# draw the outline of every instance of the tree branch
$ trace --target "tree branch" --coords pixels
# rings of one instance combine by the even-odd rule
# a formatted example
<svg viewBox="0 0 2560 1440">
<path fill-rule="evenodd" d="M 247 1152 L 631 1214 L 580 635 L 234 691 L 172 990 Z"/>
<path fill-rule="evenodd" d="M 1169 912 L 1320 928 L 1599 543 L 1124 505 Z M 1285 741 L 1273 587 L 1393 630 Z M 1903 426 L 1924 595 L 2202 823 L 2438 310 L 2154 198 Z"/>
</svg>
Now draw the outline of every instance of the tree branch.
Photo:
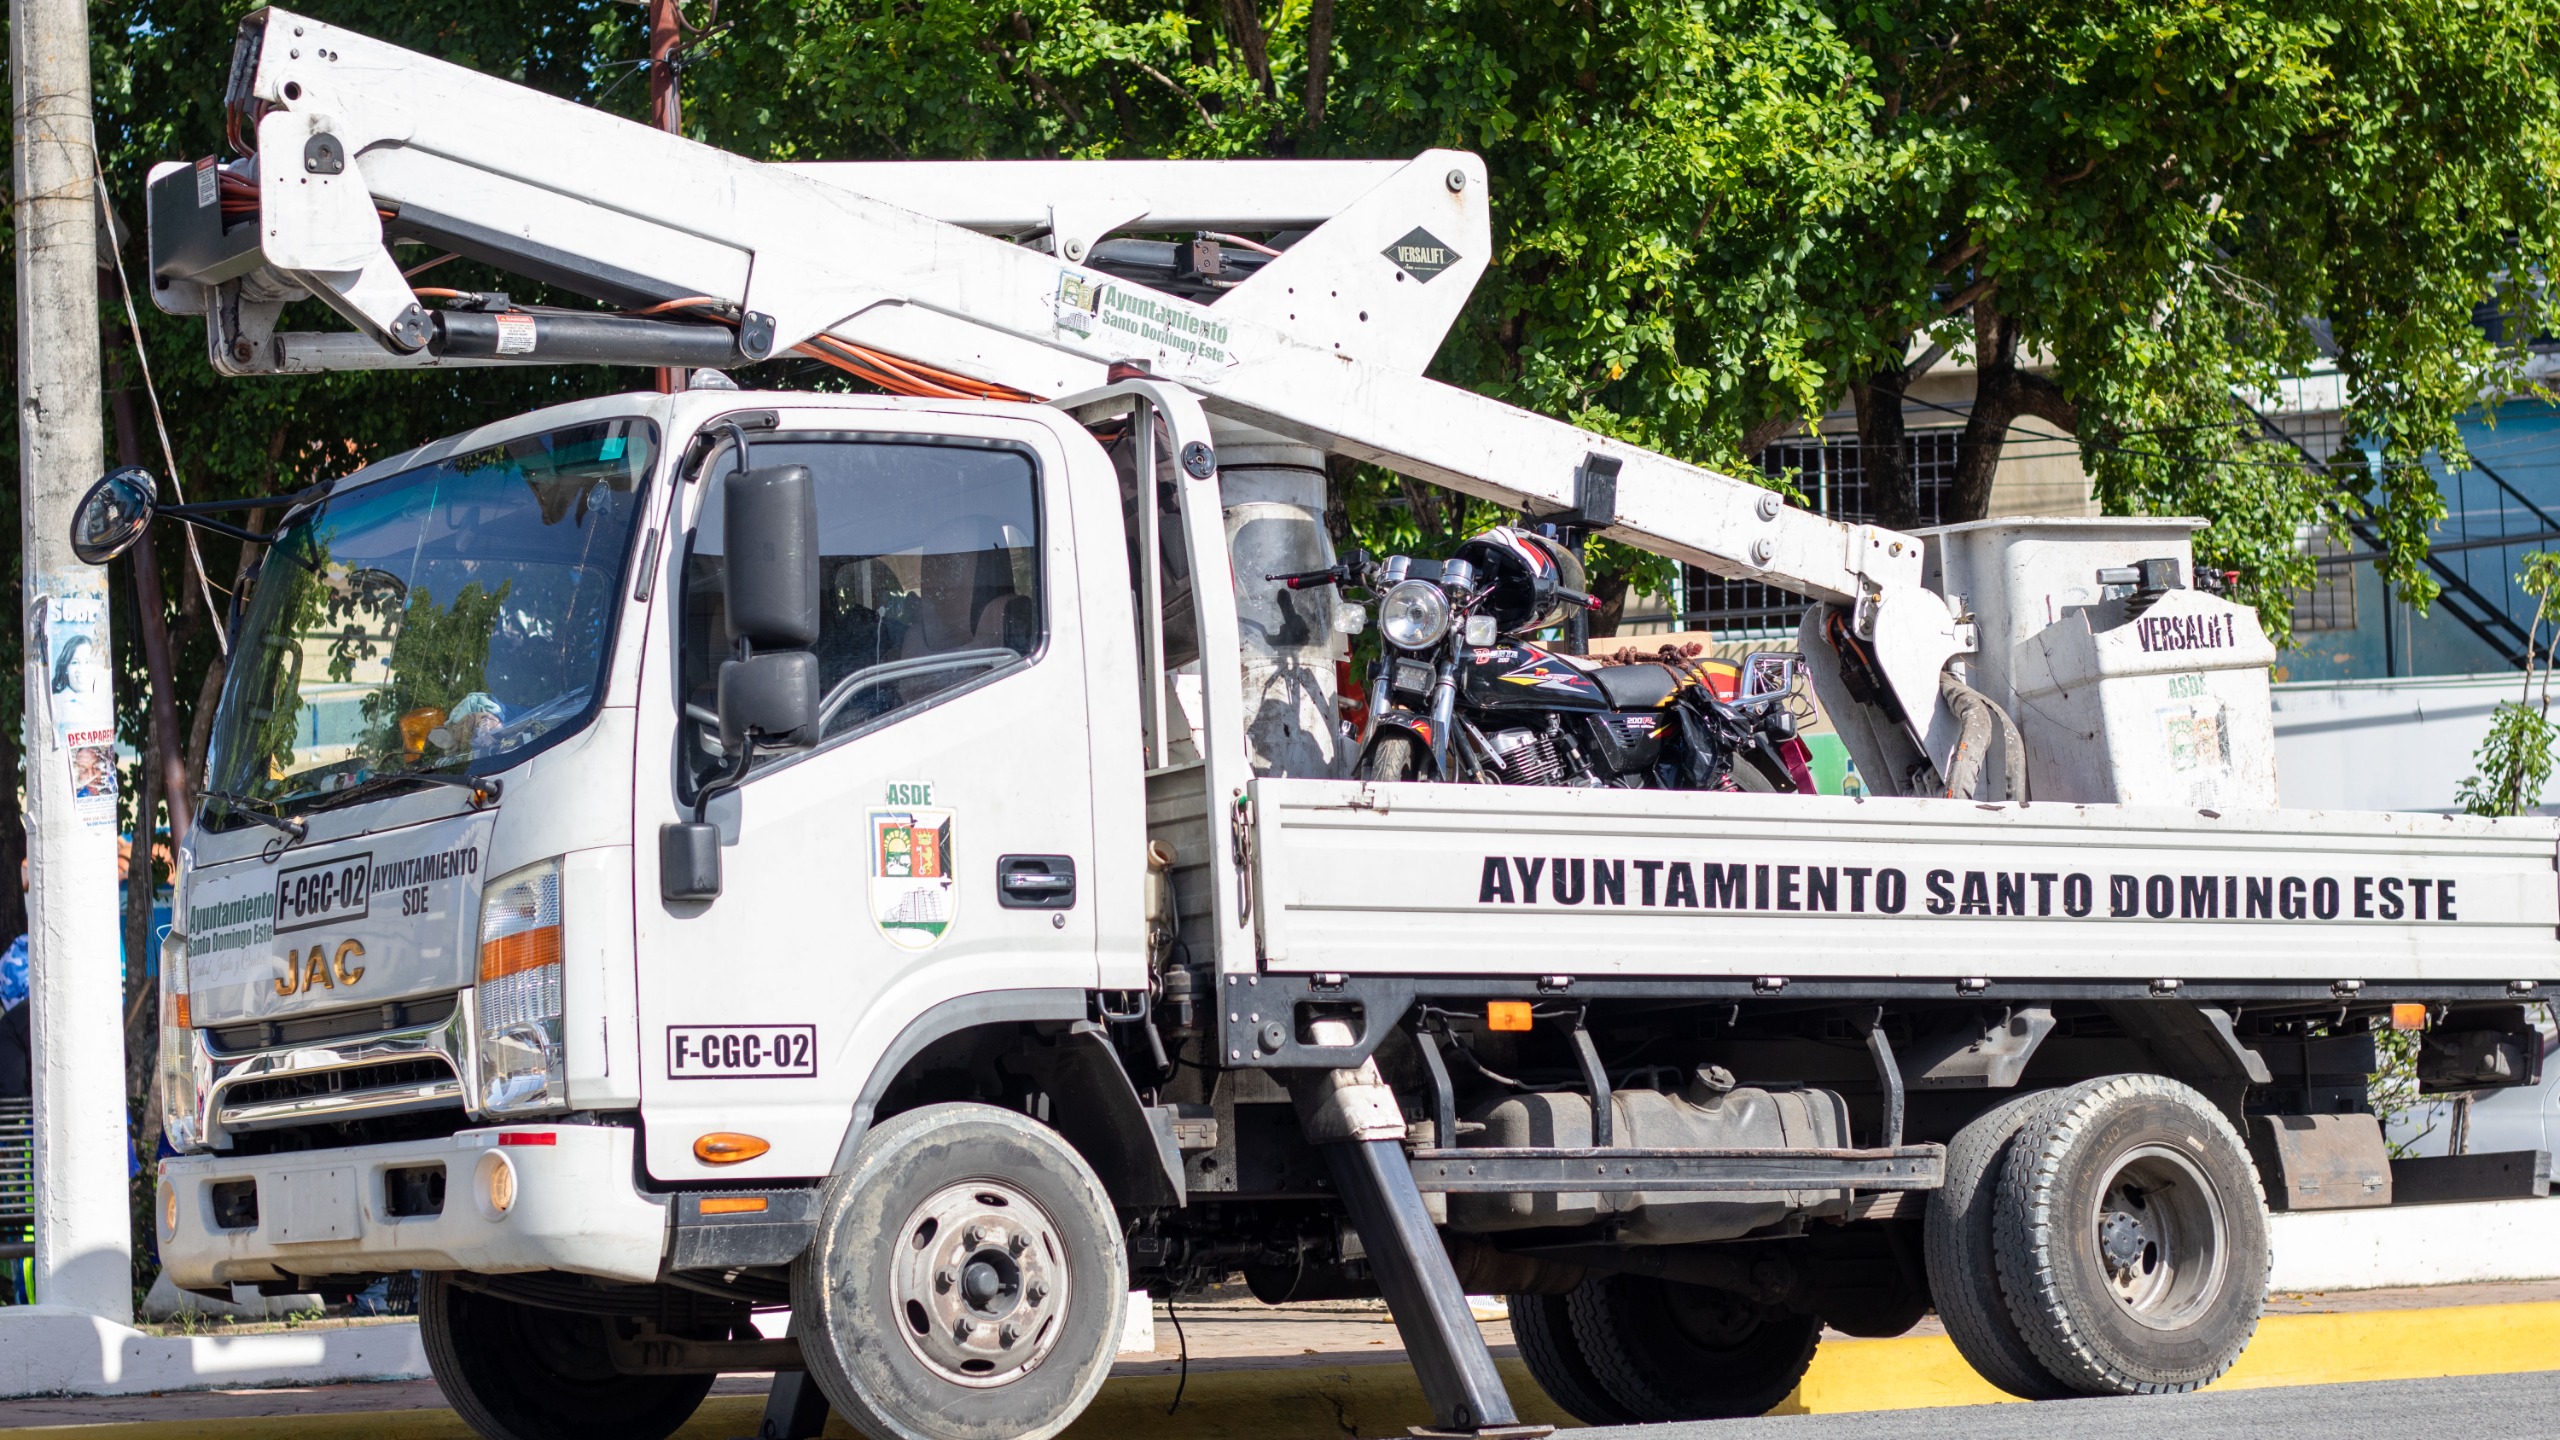
<svg viewBox="0 0 2560 1440">
<path fill-rule="evenodd" d="M 1801 422 L 1796 416 L 1780 415 L 1762 420 L 1750 428 L 1743 437 L 1741 449 L 1745 457 L 1756 461 L 1759 455 L 1778 440 L 1800 426 Z"/>
<path fill-rule="evenodd" d="M 1215 128 L 1218 122 L 1197 97 L 1162 72 L 1146 62 L 1131 60 L 1130 64 L 1190 103 L 1206 125 Z"/>
</svg>

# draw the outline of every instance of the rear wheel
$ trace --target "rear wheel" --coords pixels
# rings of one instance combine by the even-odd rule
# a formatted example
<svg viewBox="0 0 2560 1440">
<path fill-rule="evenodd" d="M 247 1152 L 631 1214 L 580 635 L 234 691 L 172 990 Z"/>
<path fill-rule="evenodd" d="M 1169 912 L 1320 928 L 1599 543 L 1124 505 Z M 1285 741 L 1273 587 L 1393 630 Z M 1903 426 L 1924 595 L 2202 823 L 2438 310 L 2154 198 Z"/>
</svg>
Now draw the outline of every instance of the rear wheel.
<svg viewBox="0 0 2560 1440">
<path fill-rule="evenodd" d="M 2000 1181 L 2018 1131 L 2053 1101 L 2057 1092 L 2038 1092 L 2011 1098 L 1964 1125 L 1947 1147 L 1942 1187 L 1930 1194 L 1926 1215 L 1924 1254 L 1934 1304 L 1957 1350 L 1985 1380 L 2026 1400 L 2059 1398 L 2075 1393 L 2043 1365 L 2027 1342 L 2004 1297 L 1995 1254 L 1994 1217 Z"/>
<path fill-rule="evenodd" d="M 1631 1424 L 1638 1417 L 1611 1398 L 1584 1354 L 1572 1326 L 1567 1295 L 1517 1294 L 1506 1297 L 1511 1326 L 1524 1364 L 1543 1391 L 1560 1407 L 1589 1425 Z"/>
<path fill-rule="evenodd" d="M 1381 736 L 1369 748 L 1362 758 L 1359 778 L 1372 781 L 1401 782 L 1420 779 L 1420 747 L 1412 736 L 1397 732 Z"/>
<path fill-rule="evenodd" d="M 893 1117 L 866 1135 L 852 1165 L 827 1185 L 815 1239 L 791 1271 L 794 1312 L 810 1372 L 837 1411 L 873 1440 L 1042 1440 L 1065 1428 L 1088 1404 L 1105 1379 L 1121 1334 L 1128 1285 L 1120 1230 L 1108 1197 L 1089 1167 L 1055 1132 L 1016 1112 L 980 1104 L 931 1105 Z"/>
<path fill-rule="evenodd" d="M 1766 1306 L 1740 1295 L 1638 1275 L 1618 1274 L 1588 1279 L 1567 1297 L 1574 1334 L 1595 1378 L 1609 1397 L 1636 1423 L 1747 1417 L 1767 1413 L 1795 1389 L 1811 1362 L 1820 1334 L 1820 1319 Z"/>
<path fill-rule="evenodd" d="M 2021 1129 L 1999 1187 L 1994 1227 L 2002 1288 L 2020 1331 L 2048 1371 L 2082 1395 L 2191 1392 L 2221 1376 L 2246 1348 L 2261 1313 L 2271 1252 L 2255 1166 L 2222 1112 L 2194 1089 L 2163 1076 L 2129 1073 L 2073 1087 Z"/>
<path fill-rule="evenodd" d="M 690 1419 L 712 1387 L 715 1375 L 626 1375 L 611 1363 L 603 1317 L 536 1307 L 460 1288 L 449 1273 L 431 1273 L 422 1278 L 418 1304 L 421 1337 L 437 1386 L 466 1425 L 489 1440 L 663 1440 Z"/>
</svg>

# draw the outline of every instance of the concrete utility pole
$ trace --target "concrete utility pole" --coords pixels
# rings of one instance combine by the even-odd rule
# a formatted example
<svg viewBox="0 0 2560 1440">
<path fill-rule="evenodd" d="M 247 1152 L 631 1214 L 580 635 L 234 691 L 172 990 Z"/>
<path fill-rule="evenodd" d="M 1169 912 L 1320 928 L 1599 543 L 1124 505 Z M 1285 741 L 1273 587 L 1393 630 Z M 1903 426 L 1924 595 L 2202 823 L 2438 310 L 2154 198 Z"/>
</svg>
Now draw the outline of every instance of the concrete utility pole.
<svg viewBox="0 0 2560 1440">
<path fill-rule="evenodd" d="M 76 502 L 104 468 L 97 283 L 98 249 L 87 18 L 83 0 L 12 0 L 10 30 L 20 377 L 19 418 L 26 644 L 24 726 L 30 876 L 30 1002 L 33 1008 L 36 1198 L 35 1299 L 126 1324 L 132 1314 L 116 894 L 117 783 L 105 571 L 78 563 L 68 541 Z"/>
</svg>

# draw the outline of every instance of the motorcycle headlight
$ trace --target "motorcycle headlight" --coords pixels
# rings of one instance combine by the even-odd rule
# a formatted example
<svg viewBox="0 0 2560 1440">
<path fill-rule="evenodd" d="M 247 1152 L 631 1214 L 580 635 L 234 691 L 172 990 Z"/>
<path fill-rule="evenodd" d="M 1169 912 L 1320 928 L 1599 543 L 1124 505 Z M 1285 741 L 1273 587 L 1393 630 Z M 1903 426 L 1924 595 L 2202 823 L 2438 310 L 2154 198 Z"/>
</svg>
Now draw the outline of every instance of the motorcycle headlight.
<svg viewBox="0 0 2560 1440">
<path fill-rule="evenodd" d="M 1407 580 L 1390 587 L 1378 604 L 1378 631 L 1389 643 L 1403 649 L 1426 649 L 1447 635 L 1451 618 L 1450 602 L 1439 587 L 1427 581 Z"/>
<path fill-rule="evenodd" d="M 161 1018 L 157 1076 L 163 1133 L 174 1150 L 185 1151 L 202 1142 L 203 1098 L 211 1085 L 210 1065 L 192 1029 L 187 990 L 188 938 L 173 929 L 162 942 L 160 958 Z"/>
<path fill-rule="evenodd" d="M 564 982 L 559 862 L 554 858 L 497 878 L 484 892 L 481 906 L 479 978 L 475 994 L 479 1086 L 483 1111 L 494 1114 L 520 1114 L 566 1107 L 563 1037 Z"/>
</svg>

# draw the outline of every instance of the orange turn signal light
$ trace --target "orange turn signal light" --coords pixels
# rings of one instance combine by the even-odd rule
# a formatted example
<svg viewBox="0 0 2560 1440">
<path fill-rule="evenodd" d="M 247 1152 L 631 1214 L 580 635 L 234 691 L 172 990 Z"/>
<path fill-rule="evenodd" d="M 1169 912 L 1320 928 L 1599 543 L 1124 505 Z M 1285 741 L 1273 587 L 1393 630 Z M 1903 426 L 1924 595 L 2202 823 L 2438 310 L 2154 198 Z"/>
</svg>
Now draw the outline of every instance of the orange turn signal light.
<svg viewBox="0 0 2560 1440">
<path fill-rule="evenodd" d="M 713 1132 L 697 1138 L 692 1148 L 698 1160 L 709 1165 L 729 1165 L 758 1158 L 770 1151 L 770 1143 L 762 1138 L 735 1132 Z"/>
<path fill-rule="evenodd" d="M 1532 1007 L 1529 1002 L 1496 1000 L 1487 1003 L 1487 1025 L 1489 1030 L 1504 1032 L 1527 1032 L 1533 1028 Z"/>
<path fill-rule="evenodd" d="M 768 1210 L 768 1196 L 717 1196 L 704 1198 L 700 1203 L 700 1213 L 705 1216 L 716 1215 L 762 1213 Z"/>
<path fill-rule="evenodd" d="M 2395 1031 L 2421 1031 L 2427 1027 L 2428 1012 L 2426 1004 L 2413 1002 L 2396 1002 L 2391 1006 L 2390 1026 Z"/>
</svg>

